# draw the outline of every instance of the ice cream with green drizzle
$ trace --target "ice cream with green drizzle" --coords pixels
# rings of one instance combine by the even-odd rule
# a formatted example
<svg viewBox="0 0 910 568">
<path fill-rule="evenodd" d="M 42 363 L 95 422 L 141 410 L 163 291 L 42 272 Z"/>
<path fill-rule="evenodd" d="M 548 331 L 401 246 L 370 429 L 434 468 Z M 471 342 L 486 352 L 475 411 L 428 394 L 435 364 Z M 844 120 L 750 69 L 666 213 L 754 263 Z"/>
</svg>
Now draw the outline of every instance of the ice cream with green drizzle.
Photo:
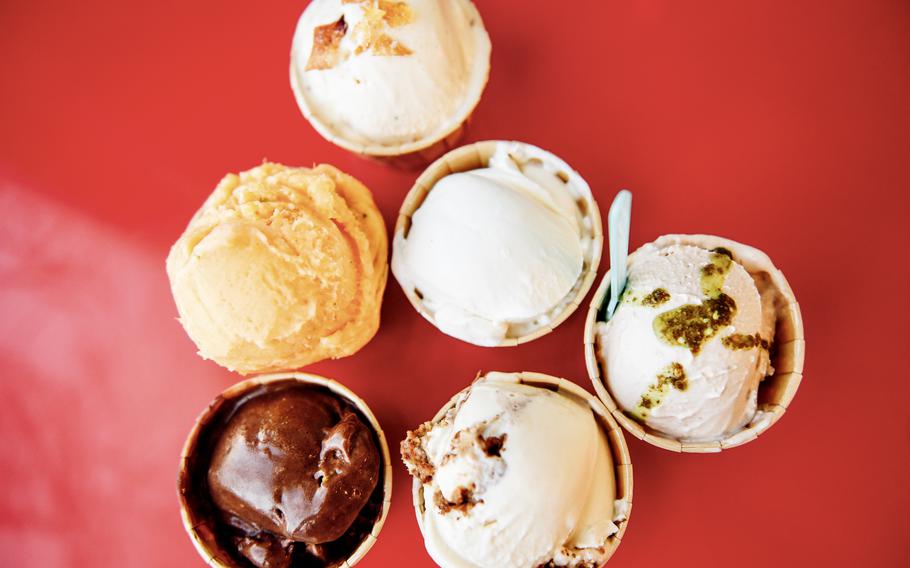
<svg viewBox="0 0 910 568">
<path fill-rule="evenodd" d="M 710 251 L 710 263 L 701 267 L 701 288 L 705 298 L 700 304 L 685 304 L 677 308 L 662 313 L 654 319 L 653 327 L 659 337 L 672 345 L 683 345 L 697 355 L 703 344 L 715 336 L 715 332 L 731 323 L 736 312 L 736 302 L 722 291 L 724 282 L 732 264 L 732 253 L 726 249 L 715 249 Z"/>
<path fill-rule="evenodd" d="M 770 372 L 769 349 L 774 330 L 775 310 L 761 284 L 736 259 L 733 253 L 725 248 L 708 249 L 686 243 L 683 238 L 668 236 L 644 246 L 629 257 L 629 278 L 619 306 L 611 319 L 597 324 L 597 349 L 604 371 L 604 381 L 616 402 L 627 414 L 663 435 L 683 441 L 709 441 L 721 439 L 745 426 L 756 415 L 758 383 Z"/>
</svg>

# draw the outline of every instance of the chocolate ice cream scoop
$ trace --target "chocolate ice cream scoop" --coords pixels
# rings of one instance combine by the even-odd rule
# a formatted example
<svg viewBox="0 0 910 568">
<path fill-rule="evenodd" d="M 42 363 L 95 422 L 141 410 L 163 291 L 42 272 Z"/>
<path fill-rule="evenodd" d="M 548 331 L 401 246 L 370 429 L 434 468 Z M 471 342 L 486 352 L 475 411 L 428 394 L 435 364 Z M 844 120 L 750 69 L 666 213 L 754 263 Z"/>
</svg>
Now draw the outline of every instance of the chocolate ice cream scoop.
<svg viewBox="0 0 910 568">
<path fill-rule="evenodd" d="M 290 373 L 256 377 L 233 386 L 218 396 L 200 416 L 184 447 L 178 485 L 184 525 L 202 555 L 218 568 L 275 568 L 352 566 L 371 548 L 389 507 L 391 484 L 388 450 L 382 431 L 366 404 L 340 384 L 314 375 Z"/>
<path fill-rule="evenodd" d="M 257 396 L 239 407 L 226 425 L 215 445 L 208 473 L 208 482 L 212 498 L 221 511 L 239 518 L 256 529 L 267 531 L 288 540 L 313 544 L 328 542 L 340 538 L 351 525 L 375 488 L 379 473 L 379 455 L 370 430 L 351 409 L 344 407 L 339 399 L 327 393 L 301 388 L 285 388 Z"/>
</svg>

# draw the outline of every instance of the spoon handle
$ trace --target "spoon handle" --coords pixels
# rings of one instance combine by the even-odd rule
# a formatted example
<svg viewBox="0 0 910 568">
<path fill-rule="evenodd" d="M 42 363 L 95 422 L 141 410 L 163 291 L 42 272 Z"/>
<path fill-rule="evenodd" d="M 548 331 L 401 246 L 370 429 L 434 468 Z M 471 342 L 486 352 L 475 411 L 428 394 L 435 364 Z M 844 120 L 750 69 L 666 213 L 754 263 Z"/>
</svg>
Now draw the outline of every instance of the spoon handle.
<svg viewBox="0 0 910 568">
<path fill-rule="evenodd" d="M 608 320 L 612 318 L 627 280 L 627 260 L 629 248 L 629 242 L 632 196 L 630 191 L 623 189 L 615 197 L 608 214 L 608 228 L 610 263 L 610 292 L 606 315 Z"/>
</svg>

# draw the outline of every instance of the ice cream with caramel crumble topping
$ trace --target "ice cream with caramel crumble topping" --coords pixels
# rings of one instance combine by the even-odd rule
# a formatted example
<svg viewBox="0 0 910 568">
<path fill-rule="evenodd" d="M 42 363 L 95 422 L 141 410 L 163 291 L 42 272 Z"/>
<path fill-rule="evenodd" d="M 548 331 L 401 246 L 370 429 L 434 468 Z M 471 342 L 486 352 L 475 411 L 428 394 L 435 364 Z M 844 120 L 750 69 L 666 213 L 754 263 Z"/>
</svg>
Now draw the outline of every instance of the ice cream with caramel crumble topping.
<svg viewBox="0 0 910 568">
<path fill-rule="evenodd" d="M 518 374 L 490 372 L 473 383 L 440 419 L 428 422 L 411 432 L 402 444 L 402 458 L 421 488 L 424 502 L 417 512 L 429 554 L 442 568 L 523 568 L 545 566 L 585 568 L 601 566 L 609 555 L 607 540 L 618 531 L 616 523 L 625 517 L 625 502 L 614 502 L 616 494 L 613 461 L 605 431 L 600 427 L 591 407 L 581 397 L 521 382 Z"/>
<path fill-rule="evenodd" d="M 304 115 L 324 137 L 352 151 L 373 155 L 393 155 L 419 151 L 450 135 L 466 120 L 479 100 L 489 75 L 491 44 L 477 9 L 470 0 L 312 0 L 299 18 L 291 52 L 290 79 L 297 101 Z"/>
</svg>

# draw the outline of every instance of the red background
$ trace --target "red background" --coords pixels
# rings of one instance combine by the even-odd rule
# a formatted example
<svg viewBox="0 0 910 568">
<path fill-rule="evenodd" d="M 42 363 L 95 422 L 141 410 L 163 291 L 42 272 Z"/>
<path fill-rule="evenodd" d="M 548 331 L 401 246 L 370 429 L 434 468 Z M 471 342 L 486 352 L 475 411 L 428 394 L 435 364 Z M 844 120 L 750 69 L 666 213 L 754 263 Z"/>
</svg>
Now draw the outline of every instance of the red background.
<svg viewBox="0 0 910 568">
<path fill-rule="evenodd" d="M 604 214 L 617 189 L 634 190 L 633 247 L 668 232 L 709 232 L 764 248 L 788 276 L 802 306 L 808 337 L 805 380 L 788 414 L 759 441 L 718 456 L 674 455 L 629 438 L 636 479 L 632 522 L 611 566 L 908 566 L 910 426 L 907 350 L 910 151 L 910 4 L 906 1 L 609 1 L 546 2 L 480 0 L 480 8 L 494 45 L 491 81 L 474 117 L 470 139 L 511 138 L 535 143 L 563 157 L 589 180 Z M 166 251 L 223 173 L 253 167 L 265 158 L 295 165 L 331 162 L 371 187 L 389 227 L 415 175 L 361 160 L 323 141 L 299 114 L 287 81 L 291 34 L 305 2 L 82 2 L 7 0 L 0 4 L 0 430 L 0 563 L 4 566 L 202 566 L 180 524 L 174 485 L 179 449 L 197 413 L 237 376 L 201 359 L 177 322 L 164 270 Z M 307 369 L 341 380 L 368 400 L 394 444 L 470 380 L 478 369 L 534 370 L 568 377 L 590 389 L 582 360 L 583 309 L 545 339 L 513 349 L 483 349 L 445 337 L 419 317 L 390 278 L 380 333 L 360 354 Z M 429 566 L 410 504 L 410 480 L 396 458 L 393 504 L 387 525 L 362 566 Z"/>
</svg>

